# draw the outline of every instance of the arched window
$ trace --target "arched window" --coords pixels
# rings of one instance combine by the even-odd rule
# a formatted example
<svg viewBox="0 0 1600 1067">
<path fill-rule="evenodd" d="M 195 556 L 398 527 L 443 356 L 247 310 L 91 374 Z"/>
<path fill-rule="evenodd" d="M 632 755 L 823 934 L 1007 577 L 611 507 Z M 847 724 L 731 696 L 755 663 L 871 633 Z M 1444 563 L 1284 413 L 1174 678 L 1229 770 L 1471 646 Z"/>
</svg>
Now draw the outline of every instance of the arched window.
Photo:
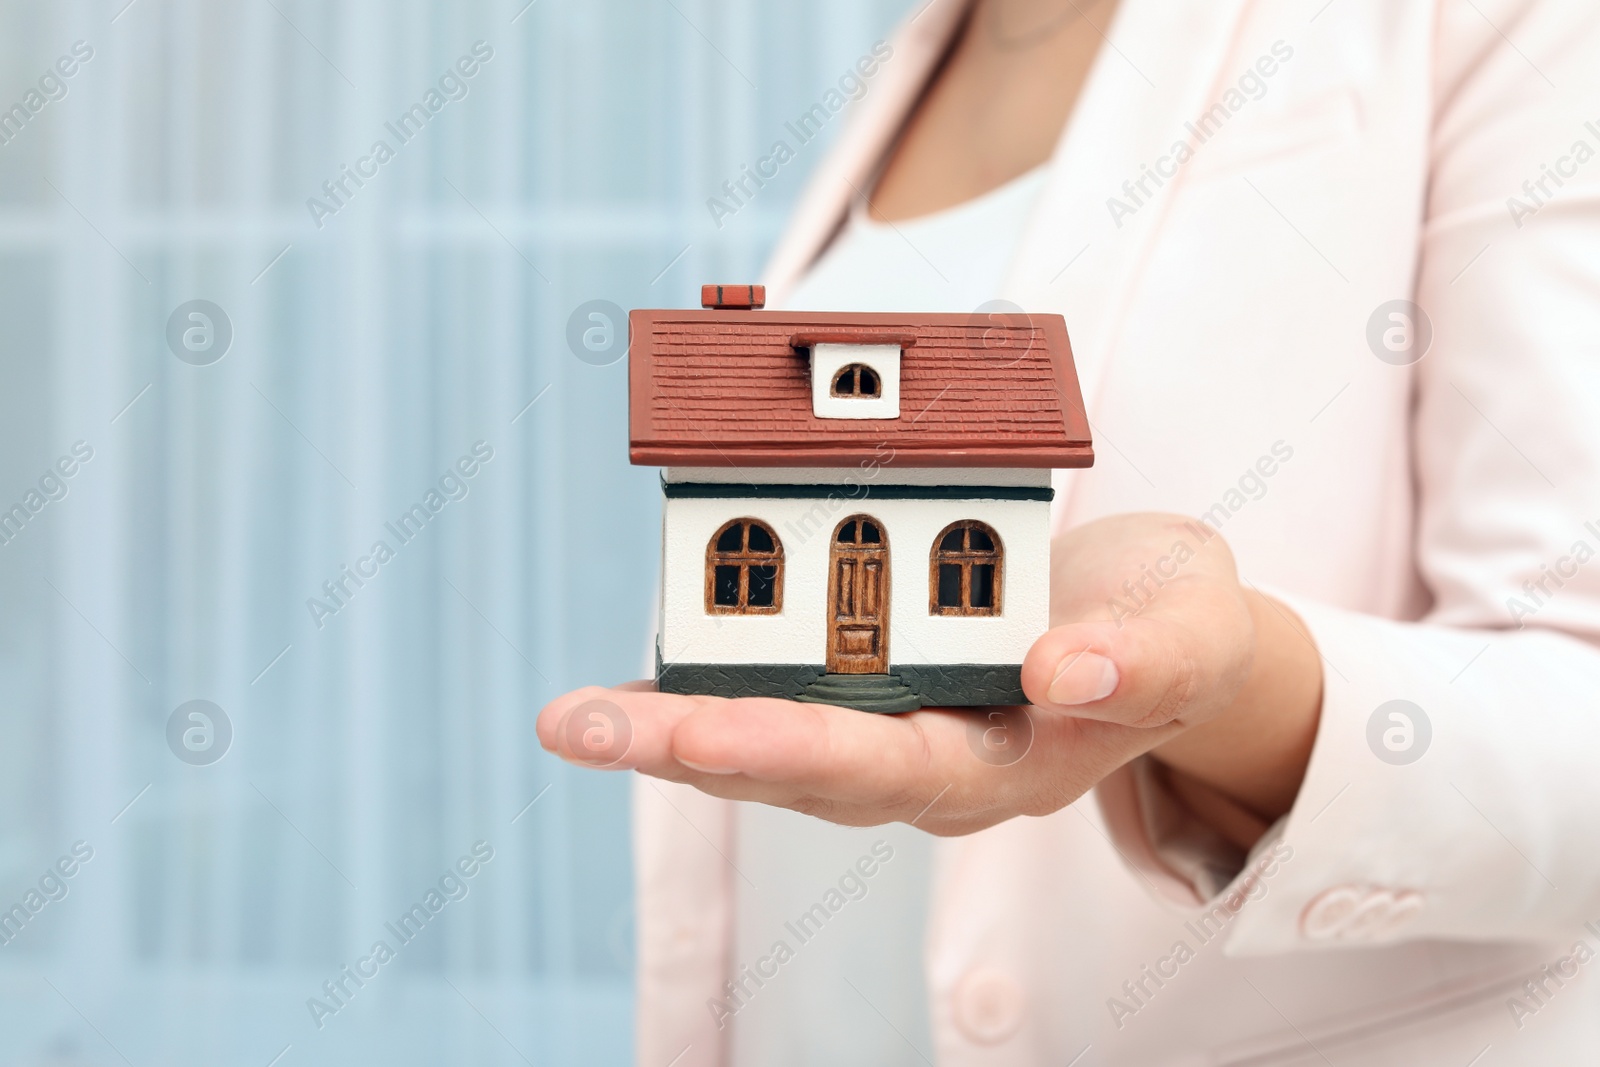
<svg viewBox="0 0 1600 1067">
<path fill-rule="evenodd" d="M 776 614 L 782 607 L 783 551 L 781 544 L 770 527 L 754 519 L 742 518 L 731 521 L 719 529 L 708 544 L 706 559 L 705 593 L 706 611 L 710 614 Z"/>
<path fill-rule="evenodd" d="M 852 519 L 841 524 L 835 537 L 839 544 L 862 545 L 878 545 L 883 542 L 879 526 L 871 519 L 863 516 L 859 519 Z"/>
<path fill-rule="evenodd" d="M 930 559 L 930 615 L 989 616 L 1000 614 L 1003 579 L 1003 547 L 993 529 L 981 522 L 965 520 L 947 526 L 935 540 Z"/>
<path fill-rule="evenodd" d="M 873 399 L 881 397 L 882 387 L 879 375 L 872 368 L 860 363 L 852 363 L 841 368 L 833 378 L 829 394 L 835 397 Z"/>
</svg>

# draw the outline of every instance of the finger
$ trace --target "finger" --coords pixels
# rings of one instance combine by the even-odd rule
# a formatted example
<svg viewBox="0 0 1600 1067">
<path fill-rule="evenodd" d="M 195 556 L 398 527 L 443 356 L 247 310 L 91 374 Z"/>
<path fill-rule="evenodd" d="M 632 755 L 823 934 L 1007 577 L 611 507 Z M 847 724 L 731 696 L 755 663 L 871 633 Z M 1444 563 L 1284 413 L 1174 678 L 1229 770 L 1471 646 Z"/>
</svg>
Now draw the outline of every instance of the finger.
<svg viewBox="0 0 1600 1067">
<path fill-rule="evenodd" d="M 1147 728 L 1176 722 L 1191 725 L 1225 709 L 1245 680 L 1252 657 L 1222 646 L 1240 633 L 1252 633 L 1248 626 L 1201 612 L 1202 624 L 1194 627 L 1170 617 L 1134 617 L 1121 620 L 1074 623 L 1053 628 L 1036 642 L 1025 658 L 1021 676 L 1024 690 L 1037 706 L 1075 716 Z M 1225 613 L 1236 609 L 1224 602 L 1215 611 Z M 1246 612 L 1242 602 L 1236 610 Z"/>
<path fill-rule="evenodd" d="M 535 726 L 542 747 L 570 762 L 598 769 L 635 770 L 661 778 L 711 786 L 715 779 L 741 776 L 748 758 L 758 759 L 772 746 L 788 743 L 785 738 L 766 738 L 764 726 L 794 715 L 804 716 L 812 706 L 771 698 L 728 699 L 706 696 L 657 693 L 651 683 L 643 682 L 616 688 L 587 687 L 555 699 L 541 711 Z M 733 758 L 682 759 L 674 746 L 674 735 L 685 721 L 708 716 L 717 721 L 730 721 L 745 727 L 742 739 L 734 744 Z M 707 789 L 722 796 L 727 789 Z"/>
<path fill-rule="evenodd" d="M 556 698 L 543 708 L 536 719 L 536 732 L 542 748 L 569 762 L 597 769 L 627 770 L 649 765 L 670 773 L 670 736 L 677 723 L 693 710 L 700 698 L 656 693 L 651 682 L 639 682 L 616 688 L 586 687 Z"/>
<path fill-rule="evenodd" d="M 775 699 L 753 698 L 732 700 L 656 693 L 639 685 L 626 690 L 591 687 L 567 694 L 542 709 L 535 726 L 542 746 L 572 763 L 604 769 L 631 769 L 668 780 L 688 782 L 713 795 L 788 807 L 859 826 L 901 818 L 907 806 L 923 807 L 932 794 L 919 786 L 924 750 L 917 727 L 899 718 Z"/>
<path fill-rule="evenodd" d="M 946 746 L 943 734 L 960 734 L 948 713 L 922 712 L 905 715 L 881 715 L 832 706 L 797 702 L 750 700 L 707 705 L 688 716 L 675 728 L 672 753 L 683 764 L 709 773 L 742 774 L 755 781 L 786 786 L 793 791 L 825 797 L 845 803 L 864 803 L 894 806 L 924 795 L 925 784 L 937 773 L 936 759 Z"/>
<path fill-rule="evenodd" d="M 593 699 L 603 699 L 609 694 L 620 692 L 655 692 L 655 682 L 648 680 L 635 680 L 613 687 L 589 686 L 563 694 L 545 705 L 536 718 L 536 734 L 542 747 L 554 753 L 556 749 L 555 739 L 561 718 L 576 704 Z"/>
</svg>

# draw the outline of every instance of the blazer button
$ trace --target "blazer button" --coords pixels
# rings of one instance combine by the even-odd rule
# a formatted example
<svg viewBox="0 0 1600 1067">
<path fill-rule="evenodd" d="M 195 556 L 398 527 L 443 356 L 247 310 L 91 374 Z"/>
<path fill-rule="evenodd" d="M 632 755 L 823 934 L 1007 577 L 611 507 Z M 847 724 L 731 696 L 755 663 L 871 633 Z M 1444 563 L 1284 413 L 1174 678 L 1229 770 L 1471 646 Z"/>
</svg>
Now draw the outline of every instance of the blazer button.
<svg viewBox="0 0 1600 1067">
<path fill-rule="evenodd" d="M 980 967 L 968 973 L 957 986 L 953 998 L 954 1020 L 958 1029 L 972 1042 L 984 1045 L 994 1045 L 1006 1041 L 1018 1031 L 1025 1012 L 1026 998 L 1022 987 L 1008 975 L 989 967 Z"/>
<path fill-rule="evenodd" d="M 1329 940 L 1339 935 L 1341 929 L 1367 897 L 1365 892 L 1356 886 L 1346 885 L 1327 890 L 1312 900 L 1302 912 L 1300 923 L 1302 935 L 1311 940 Z"/>
<path fill-rule="evenodd" d="M 1424 897 L 1418 891 L 1347 885 L 1331 889 L 1319 895 L 1303 911 L 1300 923 L 1302 934 L 1310 940 L 1368 941 L 1385 938 L 1415 917 L 1423 907 Z"/>
</svg>

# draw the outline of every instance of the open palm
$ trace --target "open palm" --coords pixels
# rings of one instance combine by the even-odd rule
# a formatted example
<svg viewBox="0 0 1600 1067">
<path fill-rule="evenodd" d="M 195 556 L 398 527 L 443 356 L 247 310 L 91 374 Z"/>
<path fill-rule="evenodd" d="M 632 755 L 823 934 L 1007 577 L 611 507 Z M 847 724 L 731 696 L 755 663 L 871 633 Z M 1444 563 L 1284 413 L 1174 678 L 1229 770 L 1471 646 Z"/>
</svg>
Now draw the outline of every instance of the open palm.
<svg viewBox="0 0 1600 1067">
<path fill-rule="evenodd" d="M 1035 642 L 1022 665 L 1022 684 L 1033 706 L 1007 709 L 929 709 L 893 716 L 772 698 L 729 699 L 656 693 L 648 681 L 610 689 L 589 686 L 555 699 L 541 711 L 536 728 L 542 747 L 574 763 L 632 770 L 693 786 L 716 796 L 782 806 L 850 826 L 905 821 L 942 836 L 969 833 L 1019 815 L 1045 815 L 1074 801 L 1114 769 L 1228 710 L 1250 673 L 1255 650 L 1255 623 L 1226 544 L 1215 532 L 1176 516 L 1142 514 L 1110 517 L 1078 527 L 1056 540 L 1052 563 L 1052 628 Z"/>
</svg>

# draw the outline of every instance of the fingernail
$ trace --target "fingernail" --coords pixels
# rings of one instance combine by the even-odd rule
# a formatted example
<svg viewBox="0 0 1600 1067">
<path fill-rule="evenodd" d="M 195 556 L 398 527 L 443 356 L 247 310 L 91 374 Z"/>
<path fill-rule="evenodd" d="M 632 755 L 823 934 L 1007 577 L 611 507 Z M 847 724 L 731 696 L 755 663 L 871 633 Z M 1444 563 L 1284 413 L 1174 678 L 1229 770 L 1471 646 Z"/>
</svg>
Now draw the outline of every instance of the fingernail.
<svg viewBox="0 0 1600 1067">
<path fill-rule="evenodd" d="M 1047 691 L 1047 699 L 1054 704 L 1068 706 L 1081 705 L 1104 699 L 1113 693 L 1119 683 L 1119 672 L 1112 660 L 1096 653 L 1086 651 L 1066 658 L 1057 672 Z"/>
<path fill-rule="evenodd" d="M 698 772 L 717 775 L 730 775 L 738 773 L 737 769 L 715 767 L 692 762 L 679 756 L 678 761 L 685 766 Z"/>
</svg>

